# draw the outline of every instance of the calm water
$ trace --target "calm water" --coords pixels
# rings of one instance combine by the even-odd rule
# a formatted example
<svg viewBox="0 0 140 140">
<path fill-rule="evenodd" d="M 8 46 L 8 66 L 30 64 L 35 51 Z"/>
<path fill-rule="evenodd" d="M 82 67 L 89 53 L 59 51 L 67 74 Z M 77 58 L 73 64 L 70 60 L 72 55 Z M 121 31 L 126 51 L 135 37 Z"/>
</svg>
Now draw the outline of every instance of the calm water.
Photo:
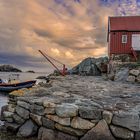
<svg viewBox="0 0 140 140">
<path fill-rule="evenodd" d="M 21 75 L 19 77 L 20 81 L 32 80 L 38 77 L 39 76 L 45 76 L 48 74 L 42 73 L 18 73 Z M 1 111 L 1 107 L 7 104 L 7 96 L 2 93 L 0 93 L 0 113 Z M 9 75 L 14 74 L 18 74 L 16 73 L 10 73 L 0 72 L 0 78 L 4 79 L 8 79 L 9 77 Z M 0 125 L 2 125 L 2 123 L 0 120 Z"/>
</svg>

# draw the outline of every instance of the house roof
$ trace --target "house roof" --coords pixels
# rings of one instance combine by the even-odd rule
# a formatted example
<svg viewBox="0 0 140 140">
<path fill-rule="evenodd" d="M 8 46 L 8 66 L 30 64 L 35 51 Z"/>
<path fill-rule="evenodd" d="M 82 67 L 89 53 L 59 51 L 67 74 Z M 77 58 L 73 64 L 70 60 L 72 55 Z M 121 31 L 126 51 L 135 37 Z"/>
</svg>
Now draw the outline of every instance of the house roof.
<svg viewBox="0 0 140 140">
<path fill-rule="evenodd" d="M 123 16 L 119 17 L 109 17 L 109 31 L 122 31 L 120 30 L 125 31 L 140 31 L 140 16 Z"/>
</svg>

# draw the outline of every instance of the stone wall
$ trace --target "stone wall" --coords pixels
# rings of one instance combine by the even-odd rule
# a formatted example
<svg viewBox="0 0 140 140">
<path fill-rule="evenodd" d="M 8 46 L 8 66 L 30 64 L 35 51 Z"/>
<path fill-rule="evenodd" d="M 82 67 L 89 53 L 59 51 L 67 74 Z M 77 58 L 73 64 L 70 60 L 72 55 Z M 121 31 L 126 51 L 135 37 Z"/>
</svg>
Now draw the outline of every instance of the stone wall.
<svg viewBox="0 0 140 140">
<path fill-rule="evenodd" d="M 78 99 L 80 98 L 68 99 L 66 101 L 67 95 L 61 92 L 54 93 L 59 98 L 54 98 L 54 96 L 43 97 L 37 98 L 39 97 L 19 97 L 12 95 L 9 96 L 9 103 L 6 110 L 6 107 L 2 113 L 2 118 L 5 122 L 6 128 L 20 137 L 30 137 L 36 135 L 39 140 L 113 140 L 117 139 L 132 140 L 140 140 L 140 127 L 139 106 L 136 110 L 124 111 L 114 111 L 104 110 L 102 106 L 94 102 L 89 99 Z"/>
</svg>

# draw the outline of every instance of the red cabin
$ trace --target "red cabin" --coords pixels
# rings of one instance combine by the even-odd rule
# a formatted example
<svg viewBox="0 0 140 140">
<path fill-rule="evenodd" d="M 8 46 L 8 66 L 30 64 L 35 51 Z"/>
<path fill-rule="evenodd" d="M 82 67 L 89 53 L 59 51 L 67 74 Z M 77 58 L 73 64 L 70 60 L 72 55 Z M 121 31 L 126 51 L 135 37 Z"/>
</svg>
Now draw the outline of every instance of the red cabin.
<svg viewBox="0 0 140 140">
<path fill-rule="evenodd" d="M 138 60 L 140 55 L 139 56 L 140 48 L 140 16 L 124 16 L 120 17 L 109 17 L 108 24 L 108 39 L 107 37 L 108 45 L 108 53 L 110 57 L 117 55 L 121 55 L 125 54 L 126 55 L 128 54 L 132 59 L 133 60 Z"/>
</svg>

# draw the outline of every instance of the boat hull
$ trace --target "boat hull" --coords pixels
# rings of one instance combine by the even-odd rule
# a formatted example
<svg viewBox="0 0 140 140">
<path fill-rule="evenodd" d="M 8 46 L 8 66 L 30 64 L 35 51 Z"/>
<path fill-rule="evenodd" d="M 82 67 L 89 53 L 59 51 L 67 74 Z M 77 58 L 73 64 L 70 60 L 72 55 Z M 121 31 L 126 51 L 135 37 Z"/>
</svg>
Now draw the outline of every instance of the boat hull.
<svg viewBox="0 0 140 140">
<path fill-rule="evenodd" d="M 36 81 L 34 80 L 30 81 L 22 82 L 19 83 L 11 84 L 0 84 L 0 92 L 12 92 L 12 91 L 24 88 L 30 88 L 35 85 Z"/>
</svg>

